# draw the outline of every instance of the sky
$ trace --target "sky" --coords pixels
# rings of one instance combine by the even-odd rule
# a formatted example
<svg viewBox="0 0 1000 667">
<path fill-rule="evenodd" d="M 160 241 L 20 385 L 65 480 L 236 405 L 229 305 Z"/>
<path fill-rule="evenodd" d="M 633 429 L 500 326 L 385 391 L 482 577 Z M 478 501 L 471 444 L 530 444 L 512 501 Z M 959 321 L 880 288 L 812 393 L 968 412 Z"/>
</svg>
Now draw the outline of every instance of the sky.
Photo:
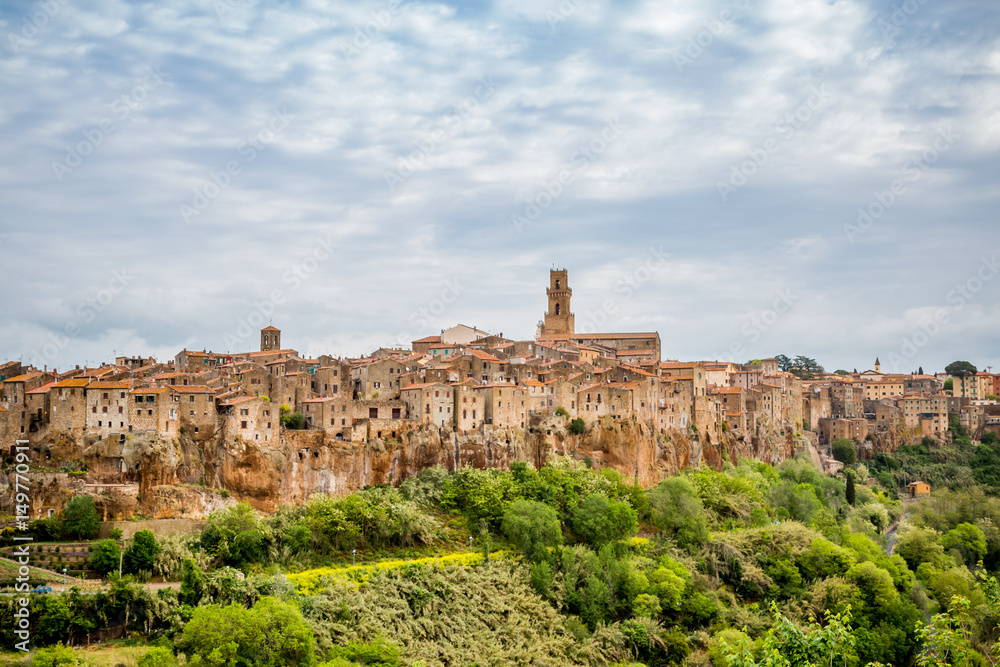
<svg viewBox="0 0 1000 667">
<path fill-rule="evenodd" d="M 180 0 L 164 3 L 99 0 L 0 3 L 0 357 L 60 370 L 134 354 L 168 360 L 183 348 L 234 352 L 258 349 L 261 326 L 280 327 L 283 345 L 309 355 L 354 356 L 432 335 L 459 322 L 516 339 L 532 338 L 545 308 L 549 268 L 567 268 L 577 331 L 659 331 L 664 359 L 746 361 L 780 354 L 811 356 L 828 369 L 867 370 L 878 355 L 885 371 L 934 371 L 959 358 L 1000 372 L 1000 9 L 995 0 L 667 0 L 663 1 L 521 0 L 502 2 Z"/>
</svg>

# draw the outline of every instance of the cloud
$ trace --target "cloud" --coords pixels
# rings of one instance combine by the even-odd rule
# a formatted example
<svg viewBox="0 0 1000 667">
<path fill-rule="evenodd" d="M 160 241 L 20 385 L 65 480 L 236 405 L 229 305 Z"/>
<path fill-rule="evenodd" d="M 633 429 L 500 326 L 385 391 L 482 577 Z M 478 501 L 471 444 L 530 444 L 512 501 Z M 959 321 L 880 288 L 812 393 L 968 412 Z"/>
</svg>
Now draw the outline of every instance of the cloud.
<svg viewBox="0 0 1000 667">
<path fill-rule="evenodd" d="M 0 52 L 0 83 L 9 93 L 0 114 L 0 171 L 3 316 L 0 320 L 0 356 L 18 359 L 58 332 L 124 268 L 136 278 L 58 351 L 60 365 L 110 358 L 111 351 L 169 356 L 182 347 L 224 349 L 236 329 L 277 289 L 285 297 L 270 316 L 291 345 L 310 353 L 354 354 L 460 322 L 528 338 L 545 307 L 546 271 L 552 263 L 569 268 L 578 320 L 618 298 L 607 328 L 660 329 L 665 356 L 703 358 L 742 344 L 747 356 L 802 353 L 832 367 L 859 367 L 919 326 L 987 249 L 1000 247 L 996 224 L 1000 56 L 988 1 L 964 3 L 962 9 L 928 2 L 901 18 L 890 1 L 627 2 L 498 3 L 490 7 L 440 2 L 268 2 L 201 0 L 155 7 L 122 1 L 67 2 L 28 38 Z M 992 282 L 922 351 L 925 370 L 964 356 L 1000 367 L 1000 350 L 986 332 L 998 323 Z M 949 128 L 959 136 L 853 244 L 844 230 Z M 672 259 L 626 299 L 614 290 L 651 248 L 662 246 Z M 765 332 L 751 324 L 789 285 L 802 297 Z M 337 248 L 295 285 L 288 276 L 327 237 Z M 419 315 L 456 278 L 463 292 L 440 314 Z M 5 35 L 18 35 L 30 10 L 0 9 Z M 519 233 L 511 219 L 534 203 L 540 214 Z M 54 166 L 74 152 L 89 151 L 61 180 Z M 164 74 L 162 82 L 134 94 L 151 68 Z M 187 220 L 181 211 L 201 194 L 206 204 Z M 115 124 L 98 145 L 91 138 L 104 120 Z M 609 141 L 601 136 L 610 121 L 623 129 Z M 277 112 L 288 118 L 279 130 L 268 129 Z M 553 196 L 561 170 L 572 174 Z M 386 175 L 407 172 L 394 189 Z M 720 198 L 720 182 L 735 189 Z"/>
</svg>

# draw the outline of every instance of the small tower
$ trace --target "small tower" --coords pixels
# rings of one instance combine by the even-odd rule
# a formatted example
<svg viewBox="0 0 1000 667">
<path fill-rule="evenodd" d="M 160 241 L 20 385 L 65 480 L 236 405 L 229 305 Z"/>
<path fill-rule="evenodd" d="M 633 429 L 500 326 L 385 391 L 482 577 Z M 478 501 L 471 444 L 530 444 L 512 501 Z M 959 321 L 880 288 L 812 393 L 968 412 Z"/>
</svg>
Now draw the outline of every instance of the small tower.
<svg viewBox="0 0 1000 667">
<path fill-rule="evenodd" d="M 878 356 L 875 361 L 874 369 L 876 373 L 881 373 L 881 367 L 880 362 Z"/>
<path fill-rule="evenodd" d="M 273 326 L 269 326 L 261 330 L 261 336 L 260 351 L 265 352 L 263 351 L 281 350 L 280 341 L 280 330 Z"/>
<path fill-rule="evenodd" d="M 542 335 L 565 334 L 575 334 L 575 318 L 570 309 L 570 303 L 572 291 L 568 284 L 568 272 L 563 268 L 562 270 L 550 270 L 550 285 L 547 290 L 548 306 L 541 329 Z"/>
</svg>

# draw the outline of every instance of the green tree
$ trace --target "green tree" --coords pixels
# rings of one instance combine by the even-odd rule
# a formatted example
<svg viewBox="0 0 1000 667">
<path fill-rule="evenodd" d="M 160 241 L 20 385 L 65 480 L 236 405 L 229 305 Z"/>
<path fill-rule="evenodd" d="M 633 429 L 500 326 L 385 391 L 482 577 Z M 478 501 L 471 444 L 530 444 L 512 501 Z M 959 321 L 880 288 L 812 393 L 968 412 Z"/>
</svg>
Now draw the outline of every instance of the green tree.
<svg viewBox="0 0 1000 667">
<path fill-rule="evenodd" d="M 954 383 L 952 378 L 949 378 L 944 381 L 943 386 L 943 391 L 953 391 Z"/>
<path fill-rule="evenodd" d="M 106 539 L 100 541 L 91 548 L 90 567 L 94 570 L 105 576 L 112 572 L 117 571 L 119 567 L 121 553 L 119 548 L 115 541 L 111 539 Z"/>
<path fill-rule="evenodd" d="M 182 568 L 182 577 L 179 595 L 179 600 L 182 604 L 186 604 L 192 606 L 197 606 L 200 602 L 204 594 L 205 586 L 203 573 L 193 558 L 188 558 L 184 560 Z"/>
<path fill-rule="evenodd" d="M 188 656 L 188 664 L 192 667 L 263 667 L 312 666 L 316 664 L 314 636 L 297 607 L 272 597 L 263 597 L 251 610 L 235 604 L 224 607 L 209 605 L 196 608 L 189 623 L 185 627 L 178 648 Z"/>
<path fill-rule="evenodd" d="M 89 496 L 76 496 L 67 504 L 62 513 L 62 531 L 65 536 L 74 539 L 93 539 L 99 531 L 99 516 L 96 510 L 93 499 Z"/>
<path fill-rule="evenodd" d="M 160 549 L 153 532 L 149 530 L 139 530 L 134 536 L 131 544 L 124 553 L 124 572 L 131 574 L 137 574 L 141 572 L 151 572 L 157 555 Z"/>
<path fill-rule="evenodd" d="M 583 434 L 586 430 L 586 425 L 585 421 L 581 418 L 576 418 L 571 421 L 568 427 L 569 432 L 573 434 L 578 435 Z"/>
<path fill-rule="evenodd" d="M 263 562 L 266 556 L 270 534 L 257 512 L 248 503 L 243 502 L 211 513 L 200 538 L 201 547 L 214 557 L 217 563 L 238 567 L 251 562 Z"/>
<path fill-rule="evenodd" d="M 850 473 L 846 473 L 846 487 L 845 494 L 847 503 L 852 506 L 856 504 L 856 492 L 854 475 Z"/>
<path fill-rule="evenodd" d="M 72 648 L 57 645 L 51 648 L 39 649 L 33 655 L 31 662 L 32 667 L 83 667 L 88 663 L 77 657 L 75 652 Z"/>
<path fill-rule="evenodd" d="M 704 544 L 708 538 L 708 525 L 701 499 L 690 481 L 682 477 L 674 477 L 663 481 L 649 493 L 650 514 L 652 523 L 674 540 L 681 547 Z"/>
<path fill-rule="evenodd" d="M 919 667 L 950 667 L 954 665 L 968 665 L 972 653 L 970 648 L 971 632 L 971 622 L 968 599 L 955 595 L 951 600 L 951 611 L 937 614 L 932 617 L 930 624 L 926 626 L 917 621 L 917 635 L 923 644 L 916 662 Z"/>
<path fill-rule="evenodd" d="M 176 657 L 169 649 L 162 647 L 152 647 L 146 653 L 137 663 L 137 667 L 176 667 L 177 663 Z"/>
<path fill-rule="evenodd" d="M 965 564 L 971 568 L 986 555 L 987 548 L 985 536 L 981 529 L 971 523 L 961 523 L 953 529 L 947 532 L 941 539 L 942 548 L 949 550 L 954 549 L 960 553 Z"/>
<path fill-rule="evenodd" d="M 903 557 L 910 569 L 915 571 L 923 562 L 935 567 L 941 567 L 944 561 L 944 549 L 939 540 L 939 534 L 934 529 L 917 527 L 909 524 L 904 524 L 899 530 L 893 551 Z"/>
<path fill-rule="evenodd" d="M 944 370 L 949 375 L 956 377 L 974 376 L 977 372 L 976 366 L 966 361 L 956 361 L 947 365 Z"/>
<path fill-rule="evenodd" d="M 857 453 L 855 444 L 851 439 L 845 438 L 840 438 L 834 440 L 831 446 L 833 458 L 847 465 L 854 465 L 857 461 Z"/>
<path fill-rule="evenodd" d="M 587 497 L 573 510 L 571 524 L 574 532 L 586 543 L 597 549 L 610 542 L 620 540 L 634 533 L 638 526 L 637 512 L 625 502 L 607 499 L 603 496 L 595 494 Z"/>
<path fill-rule="evenodd" d="M 561 546 L 563 539 L 561 527 L 558 515 L 554 509 L 541 502 L 526 500 L 518 500 L 513 503 L 504 515 L 502 523 L 502 530 L 512 544 L 530 560 L 535 563 L 550 559 L 548 548 Z"/>
<path fill-rule="evenodd" d="M 303 413 L 299 411 L 295 411 L 288 414 L 282 414 L 280 417 L 280 422 L 285 428 L 293 430 L 299 430 L 305 428 L 305 418 Z"/>
<path fill-rule="evenodd" d="M 826 610 L 827 623 L 824 627 L 813 621 L 805 631 L 801 629 L 777 611 L 777 606 L 772 601 L 773 625 L 766 633 L 759 649 L 762 658 L 759 662 L 754 655 L 754 646 L 745 635 L 737 634 L 733 638 L 736 644 L 722 643 L 722 649 L 729 667 L 815 667 L 819 665 L 856 664 L 855 638 L 851 631 L 851 609 L 849 605 L 839 615 Z"/>
</svg>

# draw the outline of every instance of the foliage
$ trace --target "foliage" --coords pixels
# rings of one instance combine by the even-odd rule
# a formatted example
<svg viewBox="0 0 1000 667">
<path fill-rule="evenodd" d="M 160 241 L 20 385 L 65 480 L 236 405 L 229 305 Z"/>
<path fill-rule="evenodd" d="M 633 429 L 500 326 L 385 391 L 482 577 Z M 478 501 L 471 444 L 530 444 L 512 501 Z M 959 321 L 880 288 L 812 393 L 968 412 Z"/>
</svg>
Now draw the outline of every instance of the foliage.
<svg viewBox="0 0 1000 667">
<path fill-rule="evenodd" d="M 205 591 L 205 585 L 203 573 L 194 559 L 189 558 L 184 560 L 182 568 L 182 577 L 179 595 L 179 601 L 183 604 L 192 606 L 197 606 L 201 601 Z"/>
<path fill-rule="evenodd" d="M 41 649 L 34 652 L 31 664 L 35 667 L 81 667 L 87 664 L 82 658 L 78 657 L 73 649 L 63 646 L 55 646 L 51 648 Z"/>
<path fill-rule="evenodd" d="M 91 554 L 89 563 L 91 568 L 104 576 L 119 569 L 120 562 L 121 551 L 115 541 L 111 539 L 107 539 L 97 542 L 91 549 Z"/>
<path fill-rule="evenodd" d="M 299 430 L 305 428 L 306 424 L 304 414 L 300 411 L 296 411 L 288 413 L 282 412 L 280 419 L 279 417 L 281 425 L 290 430 Z"/>
<path fill-rule="evenodd" d="M 152 531 L 148 530 L 140 530 L 135 533 L 131 543 L 124 553 L 123 558 L 123 571 L 130 574 L 151 573 L 156 557 L 161 550 Z"/>
<path fill-rule="evenodd" d="M 95 507 L 93 499 L 89 496 L 75 496 L 63 510 L 61 517 L 61 526 L 63 535 L 73 539 L 91 539 L 97 536 L 99 528 L 99 517 Z"/>
<path fill-rule="evenodd" d="M 176 667 L 177 661 L 172 651 L 164 647 L 154 646 L 148 650 L 144 656 L 138 660 L 137 667 Z"/>
<path fill-rule="evenodd" d="M 832 454 L 835 459 L 847 465 L 854 465 L 857 461 L 857 452 L 856 447 L 853 441 L 847 438 L 838 438 L 833 441 L 831 445 Z"/>
<path fill-rule="evenodd" d="M 578 537 L 592 547 L 598 549 L 610 542 L 617 542 L 634 533 L 638 527 L 637 513 L 629 504 L 622 501 L 610 500 L 600 495 L 594 494 L 583 500 L 572 512 L 572 529 Z"/>
<path fill-rule="evenodd" d="M 209 516 L 200 538 L 200 546 L 213 557 L 217 564 L 223 564 L 237 567 L 249 562 L 260 562 L 264 560 L 270 533 L 267 526 L 249 504 L 243 502 L 212 512 Z"/>
<path fill-rule="evenodd" d="M 574 418 L 570 423 L 567 428 L 570 433 L 575 435 L 579 435 L 583 434 L 586 430 L 586 425 L 585 421 L 581 418 Z"/>
<path fill-rule="evenodd" d="M 185 626 L 178 648 L 188 656 L 188 664 L 194 667 L 261 667 L 310 666 L 316 664 L 314 636 L 297 607 L 271 597 L 264 597 L 249 610 L 235 603 L 228 606 L 208 605 L 195 609 L 190 622 Z"/>
<path fill-rule="evenodd" d="M 663 481 L 649 493 L 650 517 L 653 524 L 676 542 L 680 547 L 696 546 L 704 543 L 708 537 L 708 524 L 702 502 L 693 484 L 685 478 L 675 477 Z"/>
<path fill-rule="evenodd" d="M 977 367 L 967 361 L 956 361 L 947 365 L 944 370 L 947 374 L 955 377 L 974 376 L 977 372 Z"/>
<path fill-rule="evenodd" d="M 549 549 L 560 546 L 563 540 L 562 532 L 557 512 L 552 508 L 540 502 L 527 500 L 518 500 L 511 505 L 504 516 L 502 526 L 503 532 L 513 545 L 531 562 L 540 562 L 549 558 Z M 600 529 L 595 527 L 594 533 Z"/>
</svg>

